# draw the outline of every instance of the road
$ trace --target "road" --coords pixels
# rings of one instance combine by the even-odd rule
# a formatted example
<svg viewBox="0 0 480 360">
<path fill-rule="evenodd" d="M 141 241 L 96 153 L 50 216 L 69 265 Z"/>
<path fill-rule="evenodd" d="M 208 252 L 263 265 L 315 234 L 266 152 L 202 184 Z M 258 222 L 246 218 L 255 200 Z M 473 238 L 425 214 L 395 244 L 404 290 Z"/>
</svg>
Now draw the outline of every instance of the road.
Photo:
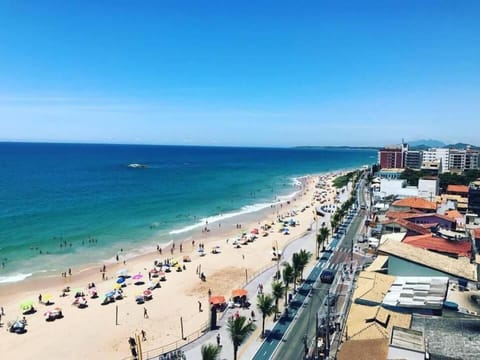
<svg viewBox="0 0 480 360">
<path fill-rule="evenodd" d="M 312 292 L 302 310 L 298 312 L 298 317 L 293 323 L 286 336 L 282 339 L 281 334 L 285 334 L 285 330 L 275 334 L 275 341 L 271 341 L 268 346 L 262 346 L 253 359 L 270 359 L 278 344 L 278 350 L 275 352 L 274 359 L 305 359 L 305 340 L 309 344 L 311 340 L 315 335 L 316 319 L 316 314 L 319 309 L 325 313 L 327 308 L 321 304 L 324 304 L 331 285 L 318 282 L 316 287 L 312 288 Z M 322 270 L 326 268 L 337 270 L 345 262 L 350 260 L 352 245 L 364 224 L 365 214 L 365 210 L 359 210 L 357 214 L 352 220 L 344 237 L 342 238 L 333 239 L 330 245 L 330 249 L 335 249 L 334 252 L 325 252 L 320 260 L 317 264 L 308 280 L 310 280 L 308 285 L 310 289 L 317 279 Z M 363 180 L 359 188 L 359 202 L 362 206 L 365 203 Z M 290 319 L 287 326 L 293 321 Z M 263 344 L 267 344 L 269 339 Z"/>
</svg>

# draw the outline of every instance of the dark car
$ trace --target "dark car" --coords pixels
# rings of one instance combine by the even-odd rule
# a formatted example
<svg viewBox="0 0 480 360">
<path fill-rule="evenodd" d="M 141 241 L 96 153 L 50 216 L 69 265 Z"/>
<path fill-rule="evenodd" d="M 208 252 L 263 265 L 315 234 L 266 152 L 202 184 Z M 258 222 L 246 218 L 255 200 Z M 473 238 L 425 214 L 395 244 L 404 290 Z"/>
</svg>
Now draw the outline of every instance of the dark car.
<svg viewBox="0 0 480 360">
<path fill-rule="evenodd" d="M 335 277 L 335 275 L 333 271 L 328 269 L 324 269 L 326 270 L 323 270 L 320 276 L 321 282 L 323 283 L 327 283 L 331 284 L 333 281 Z"/>
</svg>

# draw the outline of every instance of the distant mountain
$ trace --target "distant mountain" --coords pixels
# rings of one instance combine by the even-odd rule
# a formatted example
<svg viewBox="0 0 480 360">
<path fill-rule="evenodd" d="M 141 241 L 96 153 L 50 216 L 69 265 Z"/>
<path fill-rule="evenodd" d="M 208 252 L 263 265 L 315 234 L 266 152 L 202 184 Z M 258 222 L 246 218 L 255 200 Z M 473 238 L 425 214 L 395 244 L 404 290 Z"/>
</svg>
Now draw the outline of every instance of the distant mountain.
<svg viewBox="0 0 480 360">
<path fill-rule="evenodd" d="M 480 147 L 474 145 L 463 143 L 458 143 L 454 144 L 451 144 L 443 146 L 446 148 L 457 149 L 464 149 L 468 146 L 469 146 L 473 149 L 480 149 Z"/>
<path fill-rule="evenodd" d="M 447 145 L 443 142 L 439 140 L 431 139 L 419 139 L 421 140 L 409 141 L 408 143 L 410 147 L 417 148 L 425 149 L 428 148 L 437 148 L 435 147 L 441 148 L 446 146 Z"/>
<path fill-rule="evenodd" d="M 295 146 L 294 149 L 325 149 L 354 150 L 378 150 L 382 147 L 377 147 L 357 146 Z"/>
</svg>

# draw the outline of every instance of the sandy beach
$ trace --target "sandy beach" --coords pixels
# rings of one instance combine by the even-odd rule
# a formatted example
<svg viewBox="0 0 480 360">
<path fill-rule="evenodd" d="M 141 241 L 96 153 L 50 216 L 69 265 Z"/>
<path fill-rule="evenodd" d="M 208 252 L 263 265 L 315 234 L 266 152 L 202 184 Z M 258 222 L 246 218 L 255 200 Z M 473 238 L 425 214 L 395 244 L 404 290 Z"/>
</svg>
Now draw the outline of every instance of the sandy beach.
<svg viewBox="0 0 480 360">
<path fill-rule="evenodd" d="M 94 268 L 73 269 L 72 276 L 29 280 L 0 287 L 0 305 L 5 309 L 5 315 L 1 317 L 2 330 L 8 330 L 7 323 L 23 317 L 19 304 L 26 300 L 33 300 L 37 313 L 25 316 L 28 323 L 27 333 L 19 335 L 5 331 L 0 331 L 0 352 L 2 358 L 29 359 L 39 357 L 78 359 L 125 359 L 130 355 L 127 339 L 144 329 L 147 339 L 141 344 L 144 351 L 164 346 L 181 340 L 180 319 L 182 317 L 185 337 L 195 333 L 209 321 L 208 292 L 230 298 L 232 289 L 240 287 L 255 274 L 272 264 L 272 246 L 281 248 L 308 231 L 313 221 L 313 210 L 319 203 L 314 200 L 316 191 L 327 190 L 326 203 L 334 203 L 335 191 L 331 184 L 334 174 L 320 176 L 320 180 L 328 183 L 321 189 L 316 188 L 319 176 L 308 176 L 303 178 L 303 190 L 287 203 L 279 204 L 266 211 L 257 219 L 242 224 L 241 228 L 211 224 L 212 231 L 206 232 L 199 231 L 194 245 L 190 241 L 182 243 L 176 244 L 172 256 L 170 247 L 163 249 L 161 256 L 153 247 L 152 252 L 127 260 L 126 265 L 121 262 L 106 265 L 106 279 L 102 280 L 101 264 Z M 117 270 L 127 268 L 129 275 L 141 274 L 148 284 L 148 273 L 153 267 L 154 260 L 177 258 L 187 269 L 181 272 L 172 271 L 166 274 L 167 281 L 161 282 L 161 288 L 153 290 L 153 299 L 139 306 L 135 301 L 135 295 L 144 291 L 148 285 L 134 285 L 134 280 L 127 278 L 124 290 L 124 299 L 102 306 L 103 295 L 114 288 Z M 88 307 L 81 309 L 73 306 L 73 293 L 60 298 L 63 287 L 82 288 L 87 293 L 87 283 L 95 283 L 100 298 L 90 299 L 87 295 Z M 241 231 L 250 233 L 251 229 L 275 222 L 267 236 L 262 236 L 262 230 L 256 240 L 236 249 L 232 244 Z M 289 236 L 279 232 L 278 215 L 287 219 L 294 217 L 300 224 L 290 228 Z M 50 322 L 45 321 L 44 313 L 56 307 L 62 307 L 64 318 Z M 51 294 L 53 305 L 38 304 L 39 295 Z M 204 244 L 205 255 L 201 257 L 197 249 L 200 243 Z M 200 267 L 207 281 L 201 281 L 197 271 Z M 183 256 L 190 256 L 191 262 L 183 263 Z M 216 246 L 219 250 L 218 255 L 211 252 Z M 118 326 L 116 322 L 116 309 L 118 305 Z M 200 303 L 203 311 L 198 311 Z M 144 313 L 144 308 L 148 314 L 148 319 Z"/>
</svg>

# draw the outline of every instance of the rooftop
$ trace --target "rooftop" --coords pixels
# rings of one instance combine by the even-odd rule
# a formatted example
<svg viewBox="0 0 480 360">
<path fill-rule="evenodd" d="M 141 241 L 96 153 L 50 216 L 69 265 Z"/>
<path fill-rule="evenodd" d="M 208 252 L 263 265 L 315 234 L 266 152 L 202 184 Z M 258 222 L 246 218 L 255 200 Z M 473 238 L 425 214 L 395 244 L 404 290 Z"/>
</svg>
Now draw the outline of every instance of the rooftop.
<svg viewBox="0 0 480 360">
<path fill-rule="evenodd" d="M 450 218 L 455 220 L 460 218 L 463 219 L 463 215 L 457 210 L 449 210 L 445 212 L 445 215 Z"/>
<path fill-rule="evenodd" d="M 383 301 L 383 306 L 423 309 L 441 309 L 447 293 L 448 277 L 432 277 L 398 276 L 386 295 Z"/>
<path fill-rule="evenodd" d="M 342 344 L 340 349 L 337 355 L 337 360 L 348 360 L 355 359 L 360 360 L 383 359 L 387 359 L 388 349 L 388 339 L 383 339 L 361 340 L 349 340 Z"/>
<path fill-rule="evenodd" d="M 436 210 L 437 206 L 436 203 L 428 201 L 422 198 L 418 197 L 410 197 L 408 198 L 407 198 L 395 201 L 392 205 L 402 207 L 408 207 L 416 209 Z"/>
<path fill-rule="evenodd" d="M 372 303 L 379 304 L 382 302 L 384 297 L 388 291 L 395 280 L 395 277 L 383 274 L 372 272 L 362 271 L 359 276 L 358 281 L 357 287 L 353 295 L 353 299 L 355 300 L 358 298 Z"/>
<path fill-rule="evenodd" d="M 447 190 L 447 192 L 450 192 L 463 193 L 467 194 L 468 192 L 469 187 L 464 185 L 456 185 L 450 184 L 452 185 L 448 185 Z"/>
<path fill-rule="evenodd" d="M 414 330 L 407 328 L 403 328 L 395 326 L 392 328 L 392 332 L 390 340 L 390 345 L 400 348 L 421 352 L 425 352 L 425 344 L 423 335 L 423 331 Z"/>
<path fill-rule="evenodd" d="M 384 225 L 395 223 L 407 229 L 417 233 L 420 234 L 428 234 L 429 230 L 421 226 L 404 219 L 395 219 L 391 220 L 388 220 L 383 222 Z"/>
<path fill-rule="evenodd" d="M 393 255 L 398 257 L 442 272 L 456 277 L 468 279 L 473 281 L 477 281 L 477 270 L 475 265 L 470 263 L 469 259 L 465 257 L 461 257 L 456 259 L 427 250 L 410 245 L 405 243 L 401 243 L 393 241 L 387 241 L 379 246 L 379 251 L 383 253 Z"/>
<path fill-rule="evenodd" d="M 386 267 L 385 263 L 386 264 L 388 260 L 388 256 L 382 255 L 378 255 L 375 259 L 365 270 L 365 271 L 370 272 L 375 272 L 380 271 Z"/>
<path fill-rule="evenodd" d="M 424 234 L 426 235 L 413 236 L 409 236 L 403 239 L 403 243 L 411 245 L 420 248 L 442 253 L 454 254 L 458 256 L 462 256 L 469 257 L 471 253 L 471 243 L 467 241 L 450 241 L 445 239 L 441 237 L 437 237 L 432 234 Z"/>
<path fill-rule="evenodd" d="M 471 318 L 447 317 L 421 316 L 415 314 L 412 319 L 412 324 L 411 328 L 415 330 L 423 331 L 425 339 L 428 344 L 428 350 L 431 354 L 434 360 L 438 355 L 448 357 L 452 359 L 473 360 L 478 358 L 478 353 L 480 346 L 480 320 Z"/>
</svg>

